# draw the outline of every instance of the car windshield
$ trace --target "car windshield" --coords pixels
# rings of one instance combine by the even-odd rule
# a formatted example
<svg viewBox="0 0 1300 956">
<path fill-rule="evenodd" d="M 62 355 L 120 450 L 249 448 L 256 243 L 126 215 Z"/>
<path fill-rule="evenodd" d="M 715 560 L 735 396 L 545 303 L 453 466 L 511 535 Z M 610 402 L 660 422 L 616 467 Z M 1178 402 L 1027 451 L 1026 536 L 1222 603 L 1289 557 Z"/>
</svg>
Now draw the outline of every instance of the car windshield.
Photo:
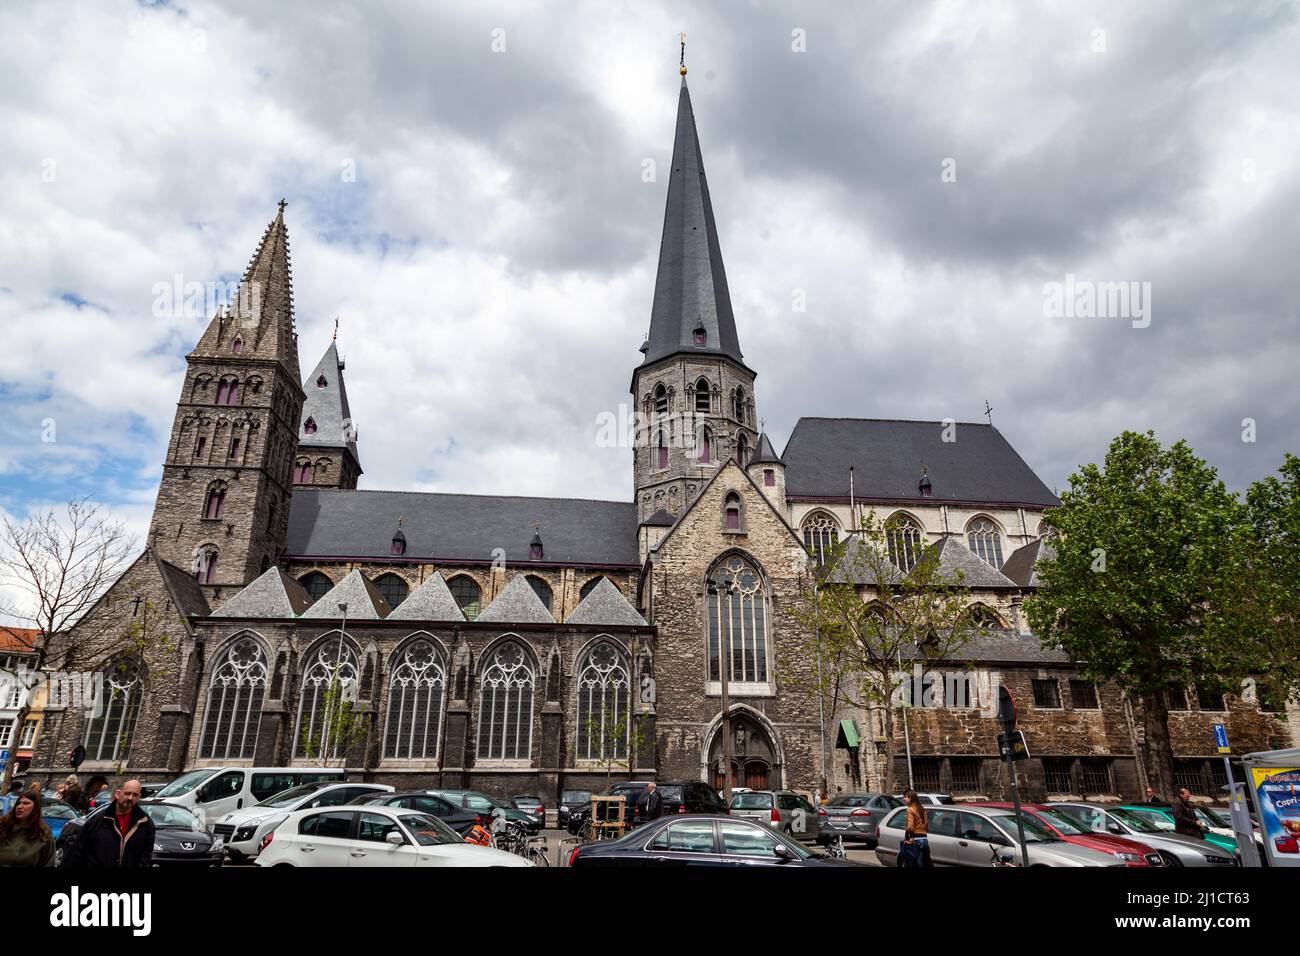
<svg viewBox="0 0 1300 956">
<path fill-rule="evenodd" d="M 1198 808 L 1196 810 L 1198 816 L 1202 817 L 1209 826 L 1223 828 L 1231 828 L 1232 826 L 1230 819 L 1226 819 L 1226 814 L 1219 810 L 1211 808 Z"/>
<path fill-rule="evenodd" d="M 256 805 L 261 807 L 282 808 L 291 805 L 301 799 L 321 789 L 325 785 L 322 783 L 308 783 L 292 787 L 270 797 Z"/>
<path fill-rule="evenodd" d="M 1059 838 L 1053 835 L 1048 831 L 1032 816 L 1022 811 L 1018 818 L 1023 824 L 1024 835 L 1026 843 L 1047 843 L 1062 842 Z M 1013 840 L 1019 842 L 1019 829 L 1016 823 L 1017 816 L 1013 813 L 1007 813 L 994 818 L 1005 834 Z"/>
<path fill-rule="evenodd" d="M 196 815 L 186 808 L 174 805 L 149 803 L 140 805 L 158 829 L 170 829 L 200 832 L 206 832 L 206 828 Z"/>
<path fill-rule="evenodd" d="M 78 816 L 77 810 L 65 803 L 52 801 L 42 804 L 42 816 L 46 818 L 61 819 L 72 819 Z"/>
<path fill-rule="evenodd" d="M 412 814 L 402 816 L 402 822 L 414 840 L 421 846 L 464 843 L 464 839 L 442 821 L 427 814 Z"/>
<path fill-rule="evenodd" d="M 683 798 L 683 788 L 679 785 L 667 785 L 669 786 L 658 787 L 657 790 L 661 795 L 661 799 L 665 801 L 680 802 Z"/>
<path fill-rule="evenodd" d="M 1160 833 L 1163 829 L 1142 815 L 1125 809 L 1115 809 L 1110 811 L 1113 816 L 1134 830 L 1143 833 Z"/>
<path fill-rule="evenodd" d="M 1082 835 L 1087 832 L 1073 820 L 1061 811 L 1047 809 L 1037 811 L 1037 816 L 1041 817 L 1062 833 L 1068 836 L 1075 835 Z"/>
<path fill-rule="evenodd" d="M 563 793 L 561 802 L 567 804 L 590 802 L 592 796 L 592 792 L 583 790 L 570 790 Z"/>
<path fill-rule="evenodd" d="M 537 797 L 517 797 L 514 801 L 517 806 L 521 807 L 539 807 L 543 805 Z"/>
<path fill-rule="evenodd" d="M 731 809 L 751 810 L 771 809 L 773 801 L 771 793 L 751 792 L 734 794 L 731 803 Z"/>
<path fill-rule="evenodd" d="M 180 796 L 191 792 L 216 773 L 218 769 L 204 769 L 192 771 L 179 777 L 158 791 L 157 797 L 166 798 Z"/>
<path fill-rule="evenodd" d="M 854 807 L 865 806 L 868 801 L 867 797 L 852 795 L 841 795 L 830 800 L 827 806 L 836 807 Z"/>
</svg>

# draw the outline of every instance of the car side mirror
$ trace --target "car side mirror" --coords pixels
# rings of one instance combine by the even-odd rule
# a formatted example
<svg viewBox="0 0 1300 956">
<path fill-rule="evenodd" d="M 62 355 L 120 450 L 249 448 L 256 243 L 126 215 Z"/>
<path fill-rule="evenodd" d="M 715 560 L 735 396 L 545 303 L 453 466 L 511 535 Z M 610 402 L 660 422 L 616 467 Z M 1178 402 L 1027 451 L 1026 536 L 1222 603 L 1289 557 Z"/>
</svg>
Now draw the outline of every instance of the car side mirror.
<svg viewBox="0 0 1300 956">
<path fill-rule="evenodd" d="M 783 861 L 788 861 L 792 856 L 788 847 L 783 844 L 778 843 L 774 849 L 774 855 Z"/>
<path fill-rule="evenodd" d="M 389 832 L 385 838 L 386 842 L 391 845 L 397 847 L 405 845 L 405 840 L 401 833 L 394 830 Z"/>
<path fill-rule="evenodd" d="M 1111 822 L 1107 824 L 1107 830 L 1113 834 L 1123 834 L 1123 828 L 1117 823 Z"/>
</svg>

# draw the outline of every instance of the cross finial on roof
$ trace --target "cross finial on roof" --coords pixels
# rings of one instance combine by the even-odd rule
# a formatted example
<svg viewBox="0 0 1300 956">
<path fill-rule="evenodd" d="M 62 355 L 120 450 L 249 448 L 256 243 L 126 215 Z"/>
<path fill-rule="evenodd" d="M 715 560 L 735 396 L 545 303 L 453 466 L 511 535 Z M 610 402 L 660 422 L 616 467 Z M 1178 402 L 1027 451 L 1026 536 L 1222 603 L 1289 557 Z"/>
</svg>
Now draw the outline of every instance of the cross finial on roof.
<svg viewBox="0 0 1300 956">
<path fill-rule="evenodd" d="M 686 34 L 682 31 L 679 36 L 681 51 L 679 72 L 683 77 L 688 73 L 684 63 L 684 54 Z"/>
<path fill-rule="evenodd" d="M 989 424 L 992 425 L 991 416 L 992 408 L 986 398 L 985 405 L 985 413 L 988 418 Z"/>
<path fill-rule="evenodd" d="M 339 318 L 337 315 L 334 320 L 334 329 L 333 334 L 332 341 L 336 341 L 338 332 L 339 324 Z"/>
<path fill-rule="evenodd" d="M 399 516 L 398 520 L 398 524 L 399 530 L 403 524 L 405 520 L 404 516 Z"/>
<path fill-rule="evenodd" d="M 760 432 L 765 432 L 765 418 L 760 418 Z"/>
<path fill-rule="evenodd" d="M 281 213 L 287 205 L 287 201 L 282 197 L 278 204 Z"/>
</svg>

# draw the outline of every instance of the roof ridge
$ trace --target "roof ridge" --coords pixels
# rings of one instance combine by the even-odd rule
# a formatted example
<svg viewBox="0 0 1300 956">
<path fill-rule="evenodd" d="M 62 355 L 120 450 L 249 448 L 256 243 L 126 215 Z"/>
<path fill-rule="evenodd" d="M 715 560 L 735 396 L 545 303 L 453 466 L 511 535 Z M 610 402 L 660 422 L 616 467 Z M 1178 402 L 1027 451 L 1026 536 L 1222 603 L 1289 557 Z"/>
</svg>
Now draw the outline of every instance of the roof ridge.
<svg viewBox="0 0 1300 956">
<path fill-rule="evenodd" d="M 299 490 L 298 494 L 302 491 L 359 494 L 440 495 L 450 497 L 459 497 L 489 499 L 506 498 L 524 500 L 553 501 L 579 501 L 583 502 L 634 506 L 636 501 L 626 501 L 572 497 L 560 497 L 533 495 L 482 494 L 458 492 L 374 489 L 355 489 L 315 487 L 308 487 Z"/>
<path fill-rule="evenodd" d="M 941 425 L 948 424 L 947 420 L 881 418 L 841 416 L 801 416 L 796 420 L 795 427 L 802 421 L 836 421 L 914 424 L 924 424 Z M 952 424 L 983 427 L 996 430 L 989 422 L 967 422 L 954 420 Z"/>
</svg>

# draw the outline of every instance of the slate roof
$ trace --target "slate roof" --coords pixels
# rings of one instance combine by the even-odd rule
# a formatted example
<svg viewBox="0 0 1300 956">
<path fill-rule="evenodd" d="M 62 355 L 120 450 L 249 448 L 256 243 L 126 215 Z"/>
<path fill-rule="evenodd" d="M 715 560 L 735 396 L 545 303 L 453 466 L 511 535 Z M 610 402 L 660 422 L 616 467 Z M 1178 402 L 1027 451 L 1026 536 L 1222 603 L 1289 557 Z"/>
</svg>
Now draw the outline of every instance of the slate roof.
<svg viewBox="0 0 1300 956">
<path fill-rule="evenodd" d="M 787 494 L 793 497 L 848 498 L 850 465 L 854 467 L 855 495 L 860 502 L 912 500 L 936 503 L 972 503 L 1048 507 L 1060 505 L 1057 499 L 995 428 L 988 424 L 956 423 L 954 441 L 944 442 L 944 422 L 835 418 L 800 418 L 781 456 L 785 460 Z M 922 498 L 919 487 L 924 468 L 932 484 L 932 498 Z"/>
<path fill-rule="evenodd" d="M 957 571 L 962 572 L 961 587 L 978 588 L 1017 588 L 1016 583 L 972 553 L 959 536 L 951 535 L 928 546 L 938 550 L 940 574 L 951 580 Z M 860 566 L 855 559 L 856 549 L 866 546 L 860 534 L 850 534 L 843 542 L 843 558 L 831 575 L 831 581 L 842 582 L 848 580 L 850 575 L 856 575 L 852 583 L 875 585 L 870 565 Z M 885 584 L 895 583 L 902 575 L 893 564 L 886 563 L 885 567 L 891 571 L 891 577 Z"/>
<path fill-rule="evenodd" d="M 221 605 L 211 616 L 215 618 L 294 618 L 304 613 L 312 604 L 311 598 L 299 583 L 277 568 L 270 568 Z"/>
<path fill-rule="evenodd" d="M 1010 555 L 1003 564 L 1002 573 L 1021 587 L 1038 587 L 1041 581 L 1037 571 L 1037 562 L 1041 560 L 1054 560 L 1056 556 L 1055 550 L 1045 538 L 1039 538 L 1019 548 Z"/>
<path fill-rule="evenodd" d="M 193 574 L 159 557 L 151 549 L 161 574 L 178 605 L 178 609 L 183 617 L 195 616 L 200 617 L 207 616 L 210 612 L 210 606 L 205 595 Z"/>
<path fill-rule="evenodd" d="M 743 363 L 689 92 L 684 77 L 680 90 L 675 137 L 649 335 L 643 364 L 652 363 L 679 352 L 726 356 Z M 706 331 L 706 345 L 694 345 L 694 329 L 701 324 Z"/>
<path fill-rule="evenodd" d="M 388 620 L 414 620 L 456 622 L 463 622 L 465 618 L 445 582 L 440 572 L 435 572 L 388 615 Z"/>
<path fill-rule="evenodd" d="M 301 419 L 299 441 L 300 446 L 347 448 L 360 466 L 344 379 L 344 363 L 339 359 L 336 342 L 332 342 L 317 365 L 303 383 L 305 397 Z M 313 420 L 318 430 L 313 434 L 308 434 L 305 430 L 308 419 Z M 317 383 L 323 377 L 326 384 L 322 389 Z"/>
<path fill-rule="evenodd" d="M 301 615 L 305 619 L 331 619 L 340 618 L 342 614 L 338 607 L 339 602 L 348 604 L 347 615 L 349 620 L 373 620 L 386 618 L 390 611 L 388 604 L 376 586 L 358 570 L 354 569 Z"/>
<path fill-rule="evenodd" d="M 760 434 L 755 456 L 749 464 L 768 463 L 784 464 L 781 458 L 776 452 L 766 432 Z"/>
<path fill-rule="evenodd" d="M 578 624 L 593 624 L 609 626 L 646 626 L 646 621 L 633 607 L 614 584 L 607 578 L 602 577 L 596 587 L 584 598 L 567 618 L 565 623 Z"/>
<path fill-rule="evenodd" d="M 479 614 L 477 620 L 481 622 L 502 623 L 539 623 L 554 624 L 555 620 L 535 592 L 524 574 L 516 574 L 486 609 Z"/>
<path fill-rule="evenodd" d="M 545 564 L 639 566 L 636 511 L 634 503 L 577 499 L 309 488 L 295 488 L 291 501 L 287 549 L 288 557 L 375 558 L 390 556 L 392 532 L 400 515 L 407 546 L 405 557 L 446 561 L 492 561 L 495 549 L 503 549 L 508 562 L 523 562 L 529 554 L 529 544 L 538 523 L 545 545 Z"/>
<path fill-rule="evenodd" d="M 1026 635 L 1010 630 L 980 630 L 968 644 L 950 658 L 951 662 L 958 662 L 1064 664 L 1071 663 L 1069 657 L 1060 649 L 1044 649 L 1036 635 L 1030 634 Z M 901 655 L 906 659 L 913 659 L 918 655 L 909 647 L 904 647 Z"/>
<path fill-rule="evenodd" d="M 643 523 L 649 526 L 662 527 L 670 527 L 677 521 L 666 509 L 660 508 Z"/>
</svg>

